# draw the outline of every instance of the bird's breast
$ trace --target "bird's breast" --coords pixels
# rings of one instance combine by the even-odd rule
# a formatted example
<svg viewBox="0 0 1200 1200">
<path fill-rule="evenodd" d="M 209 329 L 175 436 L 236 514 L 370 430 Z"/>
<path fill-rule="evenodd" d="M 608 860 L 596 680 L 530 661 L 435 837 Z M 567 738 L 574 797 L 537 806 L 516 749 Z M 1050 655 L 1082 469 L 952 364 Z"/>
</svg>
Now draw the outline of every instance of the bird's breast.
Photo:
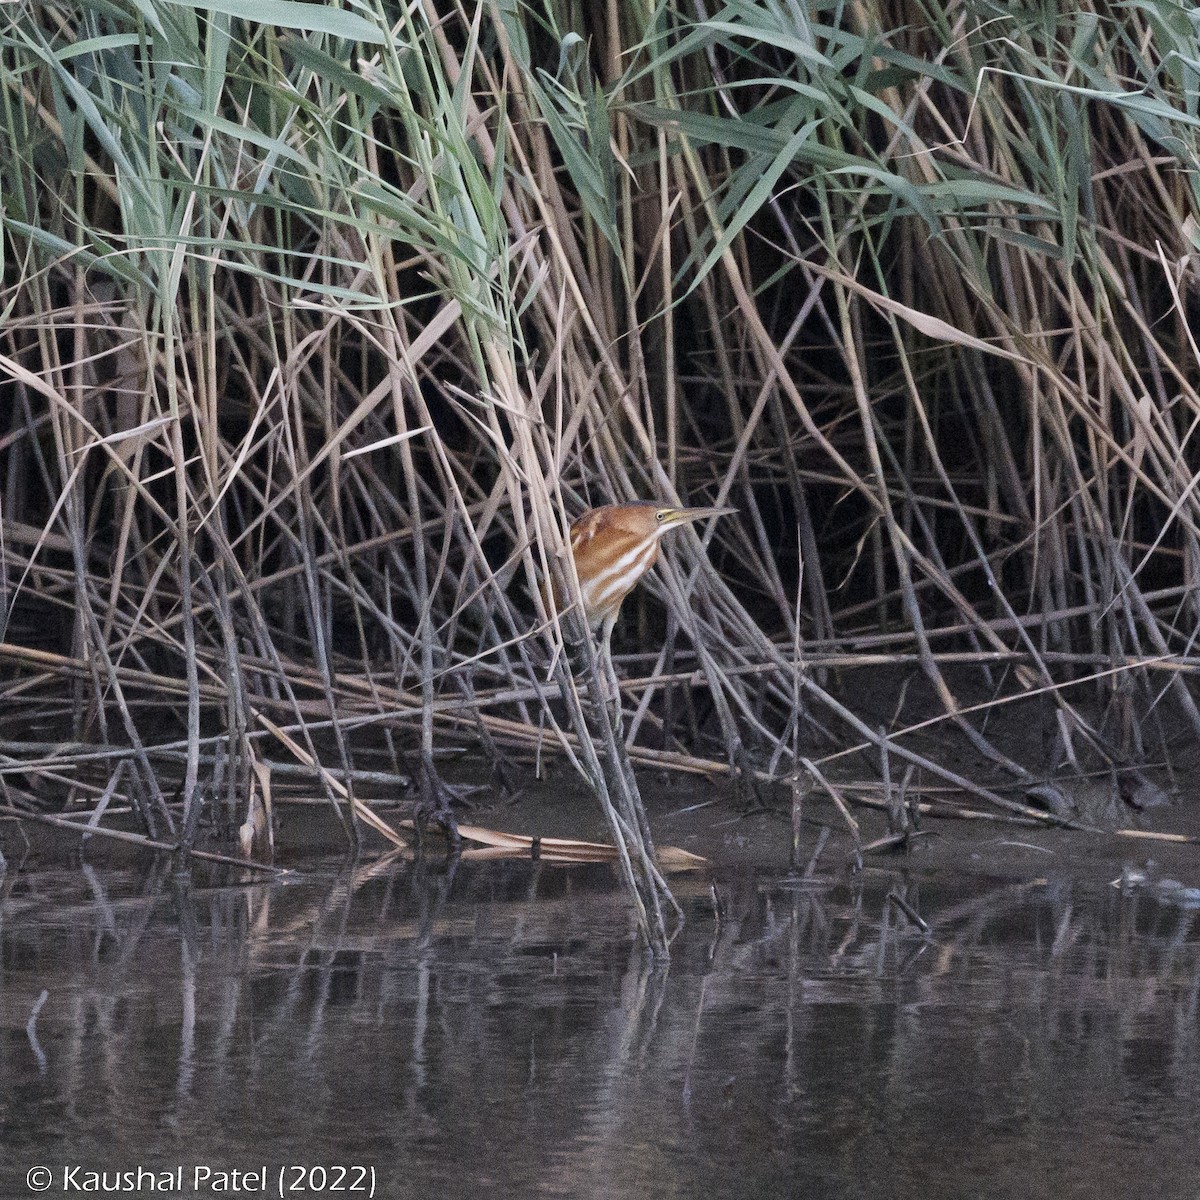
<svg viewBox="0 0 1200 1200">
<path fill-rule="evenodd" d="M 584 537 L 572 540 L 572 548 L 583 601 L 589 620 L 595 623 L 614 611 L 643 574 L 653 566 L 659 553 L 658 539 L 611 529 L 604 538 Z"/>
</svg>

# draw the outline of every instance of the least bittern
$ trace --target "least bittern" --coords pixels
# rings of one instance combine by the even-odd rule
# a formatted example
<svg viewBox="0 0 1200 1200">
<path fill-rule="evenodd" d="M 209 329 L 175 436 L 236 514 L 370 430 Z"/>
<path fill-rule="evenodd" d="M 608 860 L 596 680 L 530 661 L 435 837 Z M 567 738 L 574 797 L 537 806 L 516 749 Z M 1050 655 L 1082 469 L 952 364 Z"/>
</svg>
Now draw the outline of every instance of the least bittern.
<svg viewBox="0 0 1200 1200">
<path fill-rule="evenodd" d="M 625 745 L 619 687 L 612 660 L 610 638 L 623 600 L 658 559 L 662 537 L 671 530 L 700 519 L 736 511 L 721 507 L 678 508 L 651 502 L 639 502 L 593 508 L 575 521 L 570 528 L 570 544 L 580 600 L 588 624 L 599 636 L 599 655 L 585 654 L 584 663 L 606 731 L 604 765 L 597 759 L 594 768 L 607 778 L 594 784 L 608 812 L 614 839 L 633 837 L 635 849 L 640 845 L 643 881 L 652 893 L 657 933 L 652 933 L 649 917 L 642 908 L 643 929 L 651 946 L 665 954 L 667 939 L 658 900 L 658 886 L 670 896 L 660 875 L 654 884 L 653 842 Z M 608 797 L 608 779 L 615 784 L 626 815 L 635 832 L 621 833 L 621 822 Z M 565 598 L 555 591 L 556 608 L 563 610 Z M 636 887 L 629 859 L 625 859 L 630 884 Z"/>
<path fill-rule="evenodd" d="M 606 650 L 622 602 L 639 580 L 656 562 L 660 552 L 660 539 L 671 530 L 703 518 L 733 513 L 736 509 L 725 507 L 676 508 L 645 500 L 631 503 L 598 507 L 585 512 L 570 526 L 570 543 L 585 614 L 590 627 L 599 634 L 602 648 Z"/>
</svg>

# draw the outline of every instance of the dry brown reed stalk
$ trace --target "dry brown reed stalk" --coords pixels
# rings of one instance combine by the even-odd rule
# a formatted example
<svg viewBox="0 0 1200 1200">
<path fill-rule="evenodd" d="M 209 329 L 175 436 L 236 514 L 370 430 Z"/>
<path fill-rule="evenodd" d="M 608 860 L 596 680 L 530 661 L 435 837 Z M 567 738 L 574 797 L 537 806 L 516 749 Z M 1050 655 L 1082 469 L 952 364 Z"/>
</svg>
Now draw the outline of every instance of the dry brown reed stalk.
<svg viewBox="0 0 1200 1200">
<path fill-rule="evenodd" d="M 150 837 L 191 845 L 205 802 L 238 820 L 268 759 L 310 771 L 353 842 L 368 816 L 354 789 L 408 777 L 425 812 L 447 815 L 453 796 L 436 763 L 444 738 L 472 739 L 496 779 L 553 745 L 597 790 L 647 940 L 665 950 L 669 895 L 657 871 L 633 765 L 731 777 L 758 790 L 808 769 L 859 841 L 848 805 L 869 801 L 838 758 L 916 767 L 936 810 L 1054 821 L 1010 795 L 1055 772 L 1168 759 L 1175 730 L 1200 731 L 1193 690 L 1200 528 L 1196 457 L 1200 372 L 1190 330 L 1195 298 L 1197 116 L 1184 63 L 1200 56 L 1191 33 L 1140 8 L 1118 17 L 1087 3 L 1046 22 L 976 3 L 859 5 L 833 15 L 741 0 L 677 11 L 636 2 L 584 11 L 427 1 L 408 7 L 279 6 L 290 27 L 260 27 L 204 6 L 40 6 L 6 15 L 0 141 L 6 181 L 0 343 L 0 692 L 12 744 L 0 772 L 46 771 L 81 799 L 102 795 L 116 767 Z M 737 505 L 738 520 L 681 536 L 631 604 L 618 643 L 623 722 L 596 722 L 601 671 L 574 616 L 543 611 L 537 583 L 564 571 L 568 521 L 589 505 L 641 497 Z M 882 731 L 848 677 L 911 667 L 981 769 L 913 743 L 925 718 L 901 710 Z M 1048 753 L 995 730 L 1006 703 L 1042 704 L 1054 742 Z"/>
</svg>

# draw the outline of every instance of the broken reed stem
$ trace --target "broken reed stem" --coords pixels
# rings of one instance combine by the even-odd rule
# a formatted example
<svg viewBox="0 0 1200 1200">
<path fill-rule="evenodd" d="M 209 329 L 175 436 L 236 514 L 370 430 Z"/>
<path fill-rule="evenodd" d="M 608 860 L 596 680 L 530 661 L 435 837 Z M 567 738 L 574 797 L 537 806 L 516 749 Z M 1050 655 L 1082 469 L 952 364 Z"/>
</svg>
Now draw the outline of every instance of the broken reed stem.
<svg viewBox="0 0 1200 1200">
<path fill-rule="evenodd" d="M 799 866 L 802 829 L 804 798 L 812 788 L 812 776 L 803 779 L 799 774 L 794 774 L 790 780 L 791 802 L 791 841 L 790 864 L 793 870 L 797 870 Z"/>
<path fill-rule="evenodd" d="M 163 841 L 129 831 L 117 830 L 100 825 L 86 824 L 45 813 L 28 811 L 8 805 L 0 805 L 0 817 L 7 817 L 72 831 L 85 837 L 94 835 L 172 854 L 180 854 L 187 858 L 231 866 L 246 870 L 279 874 L 282 869 L 246 858 L 241 858 L 216 852 L 198 850 L 182 844 Z"/>
<path fill-rule="evenodd" d="M 814 878 L 816 870 L 831 833 L 829 826 L 822 826 L 812 853 L 803 873 L 803 879 L 810 879 Z"/>
</svg>

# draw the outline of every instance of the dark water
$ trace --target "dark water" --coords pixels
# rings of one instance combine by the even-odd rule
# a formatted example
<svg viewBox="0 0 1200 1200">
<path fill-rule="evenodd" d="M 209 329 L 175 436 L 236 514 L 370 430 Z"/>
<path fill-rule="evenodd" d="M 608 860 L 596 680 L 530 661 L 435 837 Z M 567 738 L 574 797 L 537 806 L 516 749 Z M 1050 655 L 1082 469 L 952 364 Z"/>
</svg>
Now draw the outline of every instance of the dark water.
<svg viewBox="0 0 1200 1200">
<path fill-rule="evenodd" d="M 726 910 L 717 918 L 705 883 L 684 886 L 688 921 L 667 970 L 647 964 L 633 943 L 629 913 L 607 869 L 492 862 L 457 869 L 307 867 L 301 880 L 253 886 L 225 884 L 218 874 L 182 882 L 160 868 L 9 872 L 0 922 L 0 1195 L 24 1197 L 30 1167 L 52 1167 L 50 1195 L 83 1194 L 88 1172 L 183 1169 L 182 1190 L 122 1194 L 263 1195 L 264 1190 L 219 1193 L 191 1172 L 268 1169 L 264 1194 L 278 1195 L 280 1165 L 372 1167 L 377 1196 L 564 1196 L 1063 1197 L 1200 1195 L 1200 932 L 1196 912 L 1092 883 L 1013 883 L 885 870 L 805 888 L 774 874 L 718 879 Z M 359 1176 L 331 1174 L 287 1195 L 351 1197 Z M 926 940 L 886 900 L 898 889 L 933 927 Z M 42 991 L 48 993 L 31 1035 L 25 1026 Z"/>
</svg>

